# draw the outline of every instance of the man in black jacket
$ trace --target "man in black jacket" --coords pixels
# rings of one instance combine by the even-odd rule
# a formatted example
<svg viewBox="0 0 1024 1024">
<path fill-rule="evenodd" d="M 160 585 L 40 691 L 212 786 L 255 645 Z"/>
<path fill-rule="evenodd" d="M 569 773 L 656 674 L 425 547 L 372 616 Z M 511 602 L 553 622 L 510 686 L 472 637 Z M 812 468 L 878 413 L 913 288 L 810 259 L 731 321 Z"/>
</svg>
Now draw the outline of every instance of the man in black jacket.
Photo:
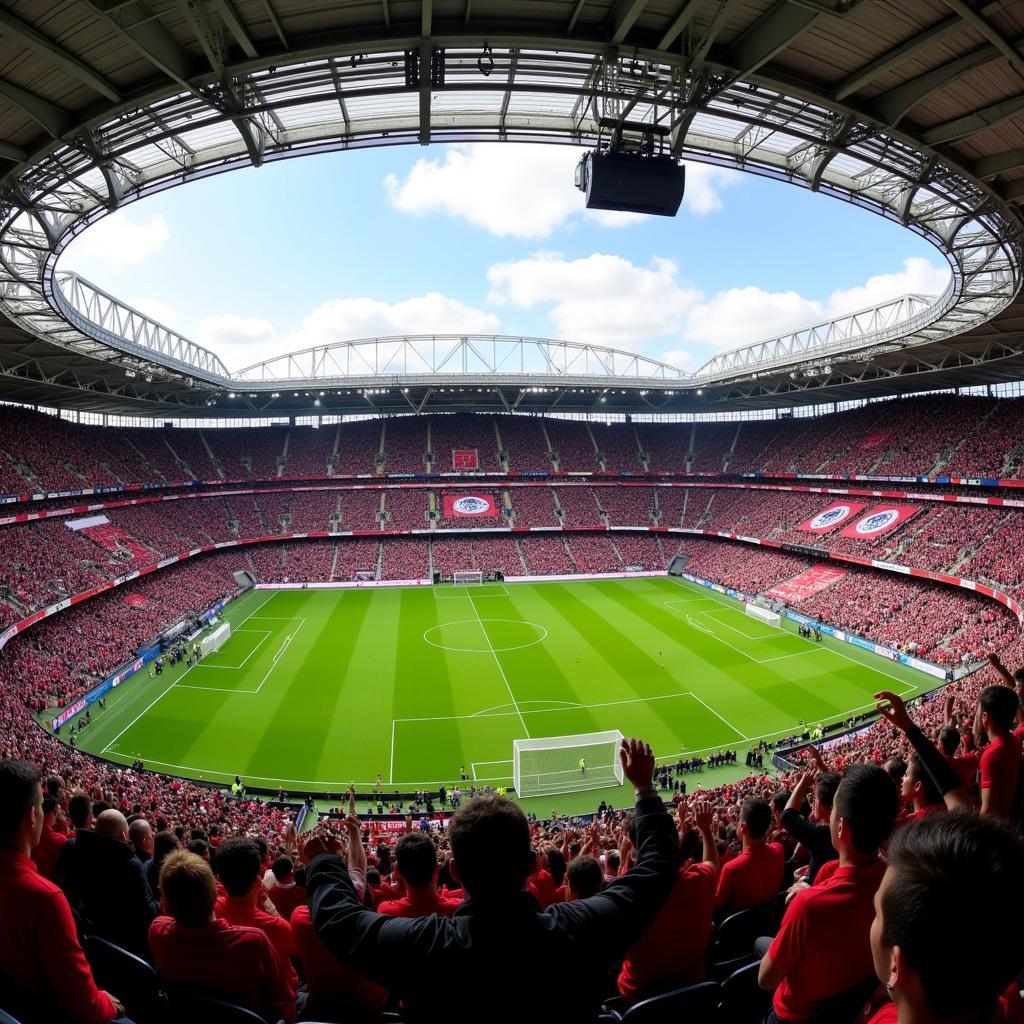
<svg viewBox="0 0 1024 1024">
<path fill-rule="evenodd" d="M 89 923 L 90 932 L 115 943 L 143 958 L 150 959 L 148 940 L 149 926 L 159 909 L 147 881 L 144 867 L 129 840 L 129 826 L 123 814 L 113 809 L 106 809 L 96 818 L 94 831 L 79 831 L 76 836 L 74 854 L 68 865 L 67 890 L 78 900 L 80 908 Z"/>
<path fill-rule="evenodd" d="M 348 867 L 341 857 L 323 853 L 328 842 L 317 836 L 307 842 L 303 854 L 310 861 L 306 878 L 309 905 L 318 935 L 337 957 L 400 996 L 409 1021 L 437 1020 L 439 1013 L 449 1022 L 488 1020 L 488 1024 L 533 1019 L 542 1006 L 544 1018 L 566 1024 L 592 1020 L 607 989 L 607 970 L 645 931 L 674 887 L 679 867 L 677 830 L 653 786 L 654 756 L 643 741 L 624 740 L 620 754 L 623 771 L 636 790 L 636 865 L 592 898 L 553 905 L 545 912 L 523 888 L 533 860 L 527 819 L 513 802 L 493 795 L 476 798 L 461 807 L 450 824 L 451 871 L 462 883 L 468 897 L 451 918 L 394 919 L 377 914 L 362 904 L 358 823 L 350 824 L 350 844 L 354 843 Z M 438 979 L 458 979 L 450 993 L 438 996 Z"/>
</svg>

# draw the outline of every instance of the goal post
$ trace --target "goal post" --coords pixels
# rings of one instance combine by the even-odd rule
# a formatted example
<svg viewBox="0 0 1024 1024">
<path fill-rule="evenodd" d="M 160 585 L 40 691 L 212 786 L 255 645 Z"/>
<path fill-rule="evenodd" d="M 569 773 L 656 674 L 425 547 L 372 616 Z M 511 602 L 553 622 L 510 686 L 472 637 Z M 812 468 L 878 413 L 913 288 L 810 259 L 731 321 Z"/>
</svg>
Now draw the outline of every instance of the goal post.
<svg viewBox="0 0 1024 1024">
<path fill-rule="evenodd" d="M 230 622 L 224 622 L 211 633 L 200 640 L 200 648 L 201 656 L 205 657 L 209 654 L 219 650 L 229 638 L 231 634 L 231 627 Z"/>
<path fill-rule="evenodd" d="M 481 585 L 484 581 L 484 575 L 482 571 L 478 570 L 470 571 L 453 571 L 453 583 L 457 585 Z"/>
<path fill-rule="evenodd" d="M 777 613 L 771 611 L 758 605 L 749 602 L 745 604 L 745 614 L 750 617 L 769 625 L 779 628 L 781 627 L 781 616 Z"/>
<path fill-rule="evenodd" d="M 623 784 L 623 773 L 618 754 L 624 735 L 617 730 L 581 734 L 520 740 L 513 742 L 513 785 L 519 798 L 597 789 Z"/>
</svg>

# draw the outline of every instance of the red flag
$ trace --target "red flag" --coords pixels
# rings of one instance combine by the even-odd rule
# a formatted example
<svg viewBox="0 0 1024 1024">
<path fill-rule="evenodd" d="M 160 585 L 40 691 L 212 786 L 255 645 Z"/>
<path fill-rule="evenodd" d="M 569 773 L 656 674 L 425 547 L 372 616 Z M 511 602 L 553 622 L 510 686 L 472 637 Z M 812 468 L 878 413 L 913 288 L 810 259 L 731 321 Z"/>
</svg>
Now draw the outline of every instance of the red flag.
<svg viewBox="0 0 1024 1024">
<path fill-rule="evenodd" d="M 797 529 L 807 532 L 825 533 L 848 521 L 867 506 L 863 503 L 843 501 L 834 502 L 810 519 L 799 525 Z"/>
<path fill-rule="evenodd" d="M 499 514 L 492 496 L 484 494 L 468 494 L 464 495 L 446 494 L 444 498 L 444 514 L 446 518 L 453 517 L 497 517 Z"/>
<path fill-rule="evenodd" d="M 795 604 L 828 588 L 847 575 L 846 570 L 825 566 L 814 566 L 790 580 L 783 582 L 766 592 L 767 596 L 780 598 L 788 603 Z"/>
<path fill-rule="evenodd" d="M 915 507 L 895 504 L 877 505 L 859 519 L 841 531 L 841 536 L 864 539 L 873 539 L 890 531 L 917 513 L 919 509 Z"/>
</svg>

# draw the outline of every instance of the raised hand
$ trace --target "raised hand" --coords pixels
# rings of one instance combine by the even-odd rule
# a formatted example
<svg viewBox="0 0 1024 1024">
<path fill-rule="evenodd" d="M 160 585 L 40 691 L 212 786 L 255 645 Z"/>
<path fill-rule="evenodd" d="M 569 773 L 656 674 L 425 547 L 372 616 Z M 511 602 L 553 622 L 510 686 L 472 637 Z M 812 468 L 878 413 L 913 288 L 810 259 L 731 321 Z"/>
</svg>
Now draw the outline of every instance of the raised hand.
<svg viewBox="0 0 1024 1024">
<path fill-rule="evenodd" d="M 714 810 L 710 802 L 701 800 L 695 803 L 692 809 L 692 815 L 694 823 L 699 831 L 703 834 L 711 831 L 714 815 Z"/>
<path fill-rule="evenodd" d="M 901 697 L 890 691 L 882 691 L 875 694 L 875 699 L 881 702 L 876 706 L 879 714 L 901 731 L 905 733 L 914 727 L 914 723 L 906 709 L 905 704 Z"/>
<path fill-rule="evenodd" d="M 637 791 L 653 787 L 653 779 L 655 764 L 654 756 L 649 745 L 639 739 L 623 739 L 620 750 L 620 760 L 624 774 Z"/>
</svg>

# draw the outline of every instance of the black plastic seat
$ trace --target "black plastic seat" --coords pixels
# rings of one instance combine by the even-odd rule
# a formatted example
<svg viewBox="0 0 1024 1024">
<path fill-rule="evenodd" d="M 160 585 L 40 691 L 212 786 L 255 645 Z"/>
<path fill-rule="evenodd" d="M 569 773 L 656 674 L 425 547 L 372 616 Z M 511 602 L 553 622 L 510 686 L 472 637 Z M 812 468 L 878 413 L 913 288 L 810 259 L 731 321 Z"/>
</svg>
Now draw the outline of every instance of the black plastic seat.
<svg viewBox="0 0 1024 1024">
<path fill-rule="evenodd" d="M 721 987 L 722 998 L 719 1007 L 719 1019 L 725 1024 L 756 1024 L 761 1021 L 771 1004 L 771 994 L 761 989 L 758 984 L 759 960 L 737 970 L 722 982 Z"/>
<path fill-rule="evenodd" d="M 174 1019 L 184 1021 L 188 1024 L 270 1024 L 265 1018 L 248 1008 L 187 989 L 172 987 L 168 991 L 170 1008 Z"/>
<path fill-rule="evenodd" d="M 610 1009 L 610 1017 L 626 1024 L 685 1024 L 689 1021 L 700 1024 L 709 1019 L 719 1001 L 720 991 L 718 984 L 706 981 L 655 996 L 635 1004 L 623 1013 Z"/>
<path fill-rule="evenodd" d="M 114 994 L 124 1005 L 128 1016 L 145 1020 L 159 1020 L 166 1016 L 167 1004 L 159 976 L 154 967 L 134 954 L 107 940 L 96 936 L 88 936 L 85 941 L 85 951 L 99 987 Z"/>
<path fill-rule="evenodd" d="M 720 962 L 751 954 L 755 940 L 762 936 L 773 935 L 779 930 L 784 909 L 778 900 L 769 903 L 739 911 L 726 917 L 717 927 L 712 944 L 711 961 Z"/>
</svg>

